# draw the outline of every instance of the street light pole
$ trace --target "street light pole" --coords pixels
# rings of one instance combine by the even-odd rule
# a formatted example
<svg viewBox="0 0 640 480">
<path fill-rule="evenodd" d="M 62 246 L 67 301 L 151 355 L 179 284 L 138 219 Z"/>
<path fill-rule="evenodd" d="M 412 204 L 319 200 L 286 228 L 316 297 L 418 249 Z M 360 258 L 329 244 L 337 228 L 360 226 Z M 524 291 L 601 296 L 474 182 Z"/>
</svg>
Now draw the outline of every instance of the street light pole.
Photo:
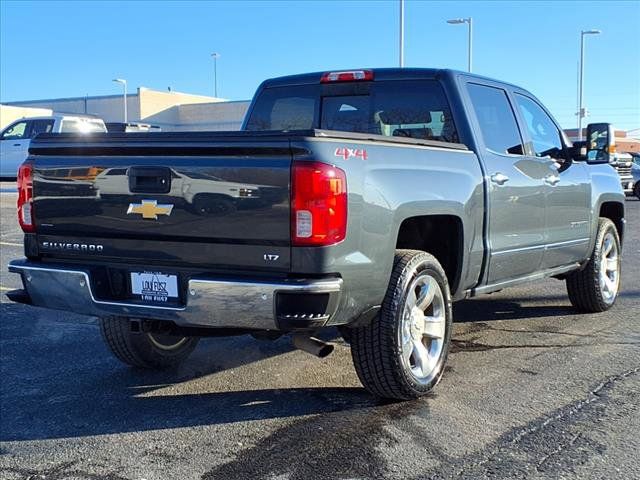
<svg viewBox="0 0 640 480">
<path fill-rule="evenodd" d="M 472 53 L 473 49 L 472 44 L 472 17 L 469 17 L 468 20 L 468 72 L 471 73 L 472 71 Z"/>
<path fill-rule="evenodd" d="M 468 24 L 468 72 L 472 72 L 472 53 L 473 47 L 472 40 L 473 36 L 472 29 L 472 16 L 467 18 L 463 18 L 453 19 L 447 20 L 447 23 L 452 24 L 464 24 L 464 23 Z"/>
<path fill-rule="evenodd" d="M 125 125 L 128 121 L 127 108 L 127 82 L 125 79 L 121 79 L 117 78 L 118 79 L 113 79 L 113 82 L 119 83 L 123 85 L 123 96 L 124 116 L 124 121 Z"/>
<path fill-rule="evenodd" d="M 599 30 L 581 30 L 580 55 L 580 61 L 579 84 L 579 91 L 578 98 L 579 96 L 578 117 L 578 140 L 582 141 L 583 137 L 582 130 L 582 119 L 586 117 L 586 113 L 583 104 L 583 87 L 584 65 L 584 39 L 585 35 L 596 35 L 602 32 Z"/>
<path fill-rule="evenodd" d="M 399 67 L 402 68 L 404 67 L 404 0 L 399 0 Z"/>
<path fill-rule="evenodd" d="M 217 93 L 217 60 L 220 56 L 220 54 L 215 52 L 211 54 L 211 56 L 214 61 L 214 95 L 217 99 L 218 94 Z"/>
</svg>

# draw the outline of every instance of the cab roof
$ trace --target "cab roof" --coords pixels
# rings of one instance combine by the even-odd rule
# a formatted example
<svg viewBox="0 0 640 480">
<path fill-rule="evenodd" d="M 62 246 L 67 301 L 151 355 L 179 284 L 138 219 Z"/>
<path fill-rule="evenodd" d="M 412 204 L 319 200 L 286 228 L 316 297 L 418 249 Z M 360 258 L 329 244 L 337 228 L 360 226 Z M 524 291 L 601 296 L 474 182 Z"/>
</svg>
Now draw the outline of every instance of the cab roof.
<svg viewBox="0 0 640 480">
<path fill-rule="evenodd" d="M 329 72 L 364 70 L 371 70 L 374 74 L 374 81 L 389 80 L 433 79 L 446 78 L 452 79 L 458 76 L 463 75 L 467 77 L 475 78 L 481 81 L 488 81 L 501 84 L 515 88 L 521 88 L 512 84 L 498 80 L 471 73 L 449 69 L 425 68 L 359 68 L 355 69 L 331 70 L 291 75 L 273 78 L 265 80 L 260 87 L 265 88 L 283 86 L 313 84 L 319 84 L 322 76 Z"/>
</svg>

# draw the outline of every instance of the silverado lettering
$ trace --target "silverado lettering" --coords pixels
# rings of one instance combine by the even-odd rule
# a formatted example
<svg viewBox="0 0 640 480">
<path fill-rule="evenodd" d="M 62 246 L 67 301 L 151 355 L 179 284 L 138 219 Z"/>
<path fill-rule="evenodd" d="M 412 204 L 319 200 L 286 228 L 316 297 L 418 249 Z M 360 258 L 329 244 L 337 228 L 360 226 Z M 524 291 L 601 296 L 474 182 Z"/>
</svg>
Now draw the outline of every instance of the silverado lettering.
<svg viewBox="0 0 640 480">
<path fill-rule="evenodd" d="M 100 253 L 104 250 L 104 245 L 71 243 L 55 242 L 45 241 L 41 243 L 42 248 L 55 250 L 66 251 L 91 252 Z"/>
</svg>

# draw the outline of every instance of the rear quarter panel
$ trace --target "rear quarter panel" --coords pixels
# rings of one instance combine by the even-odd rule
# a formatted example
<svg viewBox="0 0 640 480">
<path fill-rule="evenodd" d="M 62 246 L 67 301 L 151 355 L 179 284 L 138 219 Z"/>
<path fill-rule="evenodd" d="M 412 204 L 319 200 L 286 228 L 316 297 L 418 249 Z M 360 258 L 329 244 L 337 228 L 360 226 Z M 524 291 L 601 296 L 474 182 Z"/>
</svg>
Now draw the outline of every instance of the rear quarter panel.
<svg viewBox="0 0 640 480">
<path fill-rule="evenodd" d="M 425 215 L 452 215 L 461 219 L 464 233 L 462 269 L 457 291 L 461 291 L 474 285 L 479 278 L 483 259 L 483 177 L 477 157 L 473 152 L 384 142 L 310 138 L 295 146 L 308 151 L 294 160 L 318 160 L 333 164 L 347 172 L 347 185 L 349 196 L 347 237 L 341 244 L 322 248 L 292 248 L 292 272 L 314 274 L 340 273 L 344 281 L 344 293 L 340 310 L 332 323 L 346 323 L 371 307 L 382 304 L 390 278 L 398 233 L 402 222 L 408 218 Z M 366 160 L 359 157 L 352 157 L 347 160 L 336 155 L 336 149 L 344 147 L 362 149 L 367 151 Z"/>
</svg>

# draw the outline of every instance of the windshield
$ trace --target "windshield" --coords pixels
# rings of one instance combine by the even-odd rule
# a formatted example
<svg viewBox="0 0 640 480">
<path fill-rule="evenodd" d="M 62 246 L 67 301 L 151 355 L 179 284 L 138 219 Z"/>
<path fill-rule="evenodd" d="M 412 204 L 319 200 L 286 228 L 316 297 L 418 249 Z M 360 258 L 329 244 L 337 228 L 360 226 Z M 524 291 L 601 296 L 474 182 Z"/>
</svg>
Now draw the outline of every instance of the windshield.
<svg viewBox="0 0 640 480">
<path fill-rule="evenodd" d="M 367 84 L 360 83 L 327 85 L 304 85 L 267 88 L 261 92 L 253 108 L 245 128 L 250 131 L 271 130 L 301 130 L 317 128 L 333 130 L 452 142 L 459 141 L 447 99 L 440 84 L 434 80 L 410 80 L 406 81 L 384 81 Z"/>
</svg>

